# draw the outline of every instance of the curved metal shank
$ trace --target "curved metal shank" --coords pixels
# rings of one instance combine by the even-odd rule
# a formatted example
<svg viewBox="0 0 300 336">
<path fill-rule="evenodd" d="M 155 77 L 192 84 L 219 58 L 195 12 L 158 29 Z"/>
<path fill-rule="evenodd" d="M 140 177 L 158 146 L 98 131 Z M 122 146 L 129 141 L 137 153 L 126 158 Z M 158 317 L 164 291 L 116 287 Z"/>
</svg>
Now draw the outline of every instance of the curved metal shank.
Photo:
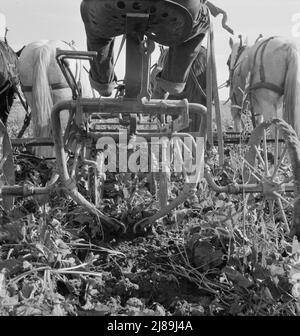
<svg viewBox="0 0 300 336">
<path fill-rule="evenodd" d="M 92 203 L 88 202 L 78 190 L 76 184 L 74 180 L 70 178 L 67 167 L 66 154 L 64 150 L 63 139 L 60 117 L 60 112 L 63 110 L 70 110 L 68 111 L 76 110 L 77 102 L 72 100 L 70 101 L 62 101 L 58 103 L 53 107 L 51 115 L 51 119 L 54 141 L 55 148 L 57 159 L 57 166 L 58 172 L 60 176 L 63 190 L 77 202 L 87 209 L 91 213 L 95 215 L 104 225 L 108 225 L 116 230 L 122 228 L 125 233 L 126 230 L 125 226 L 117 220 L 104 215 L 104 214 L 95 207 Z"/>
<path fill-rule="evenodd" d="M 95 215 L 104 223 L 116 229 L 122 228 L 125 232 L 125 225 L 117 220 L 109 217 L 105 215 L 92 204 L 86 200 L 83 196 L 77 189 L 75 181 L 69 175 L 64 147 L 60 116 L 61 110 L 76 110 L 77 104 L 81 105 L 83 112 L 90 113 L 97 111 L 107 112 L 110 108 L 120 113 L 120 110 L 127 112 L 130 105 L 132 110 L 141 113 L 151 113 L 156 114 L 161 110 L 165 113 L 176 114 L 177 107 L 177 115 L 182 108 L 182 102 L 178 101 L 163 101 L 150 101 L 144 104 L 134 101 L 126 102 L 125 99 L 122 103 L 112 99 L 80 99 L 78 102 L 70 100 L 57 103 L 52 109 L 51 118 L 54 142 L 56 154 L 58 172 L 60 176 L 63 189 L 78 203 L 85 207 L 87 210 Z M 143 228 L 152 224 L 153 222 L 169 213 L 173 209 L 186 200 L 195 190 L 201 174 L 201 170 L 197 169 L 197 171 L 188 183 L 185 184 L 183 192 L 172 202 L 154 216 L 145 219 L 134 226 L 134 231 L 139 227 Z M 191 113 L 199 114 L 203 120 L 202 125 L 206 126 L 206 110 L 202 105 L 196 104 L 187 104 Z M 201 126 L 200 135 L 204 137 L 206 136 L 205 128 Z"/>
<path fill-rule="evenodd" d="M 201 124 L 199 130 L 199 135 L 203 140 L 203 148 L 197 149 L 198 144 L 196 144 L 194 140 L 194 146 L 196 150 L 196 155 L 200 155 L 201 159 L 200 166 L 196 168 L 195 174 L 185 182 L 184 187 L 182 191 L 174 201 L 164 207 L 158 212 L 151 217 L 145 218 L 135 224 L 133 230 L 135 234 L 139 230 L 143 230 L 147 227 L 151 226 L 154 222 L 170 213 L 170 211 L 177 207 L 181 204 L 187 199 L 195 194 L 199 180 L 203 177 L 204 173 L 204 152 L 206 140 L 206 120 L 207 116 L 205 107 L 199 104 L 190 103 L 192 104 L 188 104 L 190 113 L 199 114 L 201 118 Z M 176 137 L 181 135 L 184 137 L 192 135 L 184 133 L 176 133 Z"/>
</svg>

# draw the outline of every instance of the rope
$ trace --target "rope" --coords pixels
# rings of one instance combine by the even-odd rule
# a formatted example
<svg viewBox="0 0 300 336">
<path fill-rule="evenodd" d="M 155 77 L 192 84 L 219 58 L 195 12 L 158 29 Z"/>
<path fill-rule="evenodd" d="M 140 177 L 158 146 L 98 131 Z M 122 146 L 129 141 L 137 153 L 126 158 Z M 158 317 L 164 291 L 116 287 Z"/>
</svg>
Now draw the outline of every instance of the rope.
<svg viewBox="0 0 300 336">
<path fill-rule="evenodd" d="M 204 98 L 206 98 L 206 94 L 202 88 L 200 84 L 193 68 L 192 66 L 191 71 L 191 75 L 193 80 L 201 94 Z"/>
<path fill-rule="evenodd" d="M 17 136 L 17 138 L 21 138 L 24 134 L 30 123 L 31 119 L 31 111 L 29 111 L 29 107 L 27 102 L 23 100 L 23 98 L 20 93 L 16 85 L 15 84 L 14 89 L 17 94 L 22 105 L 26 112 L 22 128 L 21 129 Z"/>
<path fill-rule="evenodd" d="M 0 43 L 0 53 L 2 57 L 3 61 L 3 65 L 4 65 L 7 72 L 8 77 L 7 82 L 4 86 L 5 87 L 1 89 L 0 94 L 3 94 L 12 84 L 13 83 L 12 78 L 13 77 L 12 75 L 8 63 L 9 65 L 9 59 L 6 57 L 5 52 L 9 53 L 9 50 L 7 45 L 5 44 L 7 43 Z"/>
<path fill-rule="evenodd" d="M 8 81 L 5 86 L 4 86 L 0 92 L 0 96 L 1 95 L 10 87 L 11 83 Z"/>
<path fill-rule="evenodd" d="M 229 80 L 226 80 L 226 81 L 218 86 L 218 89 L 222 89 L 229 86 L 230 85 Z"/>
<path fill-rule="evenodd" d="M 8 90 L 12 87 L 15 94 L 16 90 L 16 80 L 20 81 L 19 80 L 18 77 L 13 75 L 14 74 L 10 71 L 12 66 L 16 67 L 17 57 L 15 53 L 10 47 L 7 42 L 6 38 L 5 36 L 5 41 L 4 43 L 0 43 L 0 53 L 2 57 L 4 66 L 6 67 L 6 69 L 8 77 L 6 85 L 4 87 L 0 92 L 1 95 L 7 91 L 7 92 L 5 96 L 6 102 L 6 106 L 7 116 L 11 107 L 8 101 Z M 15 57 L 15 61 L 12 56 L 13 54 Z M 5 54 L 5 51 L 8 55 L 8 58 Z"/>
</svg>

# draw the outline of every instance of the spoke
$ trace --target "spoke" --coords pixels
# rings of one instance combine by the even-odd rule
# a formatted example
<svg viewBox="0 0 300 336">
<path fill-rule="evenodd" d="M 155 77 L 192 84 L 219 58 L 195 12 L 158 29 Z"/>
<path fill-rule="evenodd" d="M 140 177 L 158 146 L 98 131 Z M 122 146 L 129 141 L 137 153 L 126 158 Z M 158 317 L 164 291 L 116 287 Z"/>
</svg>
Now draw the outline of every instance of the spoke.
<svg viewBox="0 0 300 336">
<path fill-rule="evenodd" d="M 261 180 L 258 176 L 253 173 L 255 172 L 251 172 L 251 175 L 259 182 L 261 182 Z"/>
<path fill-rule="evenodd" d="M 273 193 L 277 196 L 275 197 L 278 198 L 288 205 L 291 206 L 292 206 L 294 205 L 290 203 L 292 202 L 290 202 L 280 194 L 276 192 Z"/>
<path fill-rule="evenodd" d="M 283 180 L 280 184 L 281 185 L 285 183 L 289 183 L 293 181 L 294 180 L 294 176 L 292 175 Z"/>
<path fill-rule="evenodd" d="M 278 144 L 279 136 L 279 130 L 277 126 L 275 129 L 275 151 L 274 166 L 276 167 L 278 163 L 278 158 L 279 142 Z"/>
<path fill-rule="evenodd" d="M 276 200 L 278 204 L 281 214 L 282 215 L 286 230 L 289 231 L 290 231 L 290 230 L 286 216 L 284 210 L 281 199 L 279 197 L 277 198 L 276 199 Z"/>
<path fill-rule="evenodd" d="M 288 210 L 288 209 L 292 207 L 293 209 L 293 205 L 294 204 L 290 203 L 284 207 L 283 208 L 284 212 Z"/>
<path fill-rule="evenodd" d="M 272 180 L 274 180 L 276 173 L 277 175 L 278 170 L 280 167 L 282 163 L 288 149 L 288 148 L 287 144 L 286 144 L 279 160 L 279 161 L 275 167 L 274 170 L 272 177 Z"/>
<path fill-rule="evenodd" d="M 267 153 L 268 155 L 267 148 L 267 142 L 266 129 L 264 129 L 263 132 L 263 144 L 264 152 L 265 168 L 265 175 L 268 176 L 269 176 L 268 163 L 268 157 Z"/>
<path fill-rule="evenodd" d="M 273 223 L 275 225 L 274 209 L 274 200 L 268 200 L 268 204 L 269 208 L 270 216 Z"/>
<path fill-rule="evenodd" d="M 259 175 L 261 179 L 260 181 L 265 180 L 266 182 L 266 178 L 261 174 L 262 173 L 258 171 L 258 169 L 251 165 L 248 161 L 243 158 L 243 161 L 248 167 L 249 168 L 253 171 L 258 175 Z"/>
<path fill-rule="evenodd" d="M 265 168 L 265 162 L 262 157 L 257 147 L 258 146 L 254 146 L 256 153 L 260 161 Z"/>
</svg>

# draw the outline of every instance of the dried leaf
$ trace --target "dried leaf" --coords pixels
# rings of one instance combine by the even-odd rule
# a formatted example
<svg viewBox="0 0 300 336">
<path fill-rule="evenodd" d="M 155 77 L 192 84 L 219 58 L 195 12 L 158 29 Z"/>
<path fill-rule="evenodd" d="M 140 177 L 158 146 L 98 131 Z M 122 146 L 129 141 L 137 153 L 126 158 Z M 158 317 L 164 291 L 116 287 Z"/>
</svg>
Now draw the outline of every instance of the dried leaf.
<svg viewBox="0 0 300 336">
<path fill-rule="evenodd" d="M 5 272 L 1 272 L 0 275 L 0 298 L 3 298 L 7 296 L 6 283 L 6 279 Z"/>
<path fill-rule="evenodd" d="M 3 271 L 1 270 L 6 269 L 7 273 L 7 275 L 12 276 L 19 273 L 23 272 L 23 264 L 24 260 L 20 258 L 21 259 L 10 259 L 2 261 L 0 261 L 0 271 Z"/>
<path fill-rule="evenodd" d="M 24 283 L 22 287 L 22 288 L 21 292 L 23 297 L 26 299 L 30 298 L 31 295 L 34 289 L 34 286 L 27 283 Z"/>
<path fill-rule="evenodd" d="M 294 236 L 292 244 L 292 255 L 297 254 L 297 253 L 300 254 L 300 244 L 296 236 Z"/>
<path fill-rule="evenodd" d="M 292 288 L 292 294 L 296 299 L 300 300 L 300 284 L 298 281 L 297 284 L 296 282 Z"/>
<path fill-rule="evenodd" d="M 248 288 L 252 286 L 254 284 L 252 280 L 249 279 L 244 276 L 239 272 L 233 268 L 231 267 L 227 267 L 226 265 L 226 267 L 222 269 L 222 270 L 231 281 L 239 286 L 243 288 Z"/>
</svg>

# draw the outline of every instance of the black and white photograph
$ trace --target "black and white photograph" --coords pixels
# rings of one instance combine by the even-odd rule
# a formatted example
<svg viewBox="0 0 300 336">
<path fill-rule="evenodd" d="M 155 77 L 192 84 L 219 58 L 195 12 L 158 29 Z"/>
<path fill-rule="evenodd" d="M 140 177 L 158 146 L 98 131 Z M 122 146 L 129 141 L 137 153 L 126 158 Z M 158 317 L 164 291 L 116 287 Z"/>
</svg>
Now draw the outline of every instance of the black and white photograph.
<svg viewBox="0 0 300 336">
<path fill-rule="evenodd" d="M 101 317 L 99 321 L 103 335 L 142 334 L 201 334 L 203 317 L 239 317 L 300 316 L 300 0 L 0 0 L 0 317 L 35 316 Z"/>
</svg>

